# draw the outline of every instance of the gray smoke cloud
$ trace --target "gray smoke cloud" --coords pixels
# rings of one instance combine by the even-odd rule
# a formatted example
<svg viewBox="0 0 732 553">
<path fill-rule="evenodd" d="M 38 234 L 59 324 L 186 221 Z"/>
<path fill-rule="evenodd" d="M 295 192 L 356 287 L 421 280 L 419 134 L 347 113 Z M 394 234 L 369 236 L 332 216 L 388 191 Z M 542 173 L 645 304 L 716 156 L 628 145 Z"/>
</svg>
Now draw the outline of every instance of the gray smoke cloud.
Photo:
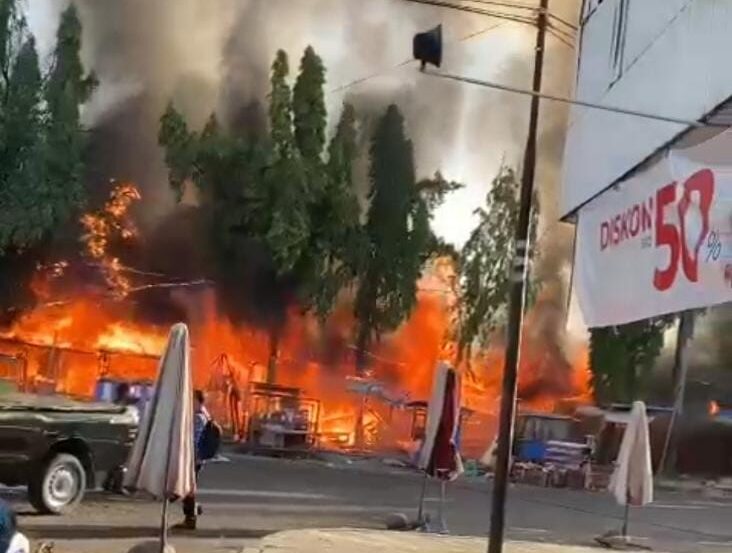
<svg viewBox="0 0 732 553">
<path fill-rule="evenodd" d="M 440 168 L 448 177 L 467 182 L 468 187 L 451 198 L 438 217 L 437 226 L 451 241 L 462 242 L 470 228 L 470 213 L 480 203 L 501 159 L 518 164 L 525 131 L 526 98 L 443 81 L 420 75 L 413 64 L 396 67 L 411 56 L 411 35 L 442 22 L 446 46 L 444 67 L 451 72 L 529 86 L 534 31 L 529 26 L 396 0 L 310 0 L 306 1 L 280 0 L 188 0 L 124 1 L 76 0 L 84 23 L 85 62 L 97 72 L 102 84 L 85 114 L 97 126 L 107 125 L 127 138 L 109 147 L 127 151 L 128 170 L 155 206 L 142 215 L 150 225 L 172 205 L 156 140 L 157 118 L 168 99 L 173 98 L 196 125 L 214 108 L 229 121 L 247 120 L 249 108 L 263 102 L 268 89 L 269 66 L 278 47 L 289 52 L 294 74 L 304 47 L 311 43 L 323 58 L 328 70 L 328 104 L 332 122 L 336 117 L 345 98 L 367 107 L 380 98 L 385 103 L 396 99 L 404 109 L 416 148 L 418 172 L 425 177 Z M 64 7 L 60 0 L 33 0 L 48 21 Z M 566 15 L 573 0 L 553 7 Z M 371 76 L 366 80 L 344 89 L 342 85 Z M 463 42 L 466 35 L 487 31 Z"/>
<path fill-rule="evenodd" d="M 278 48 L 289 52 L 293 81 L 303 49 L 311 44 L 323 59 L 327 69 L 327 101 L 332 125 L 344 100 L 352 101 L 366 122 L 394 101 L 403 109 L 415 148 L 418 174 L 425 177 L 440 169 L 448 178 L 468 183 L 465 189 L 453 195 L 437 215 L 436 229 L 459 246 L 472 227 L 471 211 L 483 202 L 487 187 L 501 162 L 520 165 L 528 122 L 529 98 L 442 80 L 420 74 L 414 63 L 401 64 L 411 57 L 411 35 L 442 23 L 445 43 L 443 66 L 448 72 L 530 87 L 535 30 L 531 26 L 398 0 L 189 0 L 76 0 L 84 26 L 84 61 L 98 75 L 101 85 L 84 114 L 93 131 L 91 183 L 103 189 L 108 178 L 133 179 L 143 191 L 144 207 L 139 214 L 143 228 L 152 229 L 175 208 L 157 138 L 158 120 L 166 103 L 172 98 L 194 126 L 201 125 L 210 112 L 216 110 L 229 124 L 241 127 L 261 125 L 262 111 L 269 85 L 269 66 Z M 571 232 L 556 221 L 559 177 L 567 113 L 563 106 L 543 101 L 537 185 L 543 210 L 540 228 L 542 256 L 537 268 L 543 281 L 555 280 L 563 296 L 571 247 Z M 563 95 L 571 93 L 574 70 L 574 51 L 549 35 L 544 89 Z M 48 31 L 66 3 L 59 0 L 34 0 L 36 27 Z M 578 0 L 554 2 L 551 10 L 569 21 L 577 21 Z M 51 44 L 46 36 L 40 43 Z"/>
</svg>

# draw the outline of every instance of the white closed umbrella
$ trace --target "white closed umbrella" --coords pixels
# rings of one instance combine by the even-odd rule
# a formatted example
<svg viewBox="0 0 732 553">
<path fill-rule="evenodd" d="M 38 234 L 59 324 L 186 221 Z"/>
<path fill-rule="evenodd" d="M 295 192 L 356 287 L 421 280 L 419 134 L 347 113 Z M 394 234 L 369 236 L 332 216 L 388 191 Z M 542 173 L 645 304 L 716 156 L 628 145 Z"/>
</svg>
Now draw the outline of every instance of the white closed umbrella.
<svg viewBox="0 0 732 553">
<path fill-rule="evenodd" d="M 625 506 L 624 520 L 621 535 L 623 539 L 628 540 L 628 518 L 630 506 L 643 506 L 653 501 L 653 476 L 649 430 L 649 425 L 644 402 L 636 400 L 632 407 L 629 420 L 626 426 L 615 468 L 610 481 L 609 490 L 614 496 L 618 503 Z"/>
<path fill-rule="evenodd" d="M 190 346 L 188 329 L 185 324 L 179 323 L 171 328 L 166 348 L 160 362 L 153 396 L 147 407 L 128 461 L 124 482 L 125 487 L 148 492 L 163 502 L 163 510 L 160 541 L 162 552 L 167 546 L 167 509 L 169 501 L 184 497 L 196 490 L 194 463 L 192 383 L 189 359 Z"/>
<path fill-rule="evenodd" d="M 636 401 L 633 405 L 630 418 L 625 430 L 615 468 L 610 484 L 610 490 L 620 505 L 626 505 L 641 506 L 653 502 L 653 475 L 648 421 L 645 404 L 641 401 Z"/>
</svg>

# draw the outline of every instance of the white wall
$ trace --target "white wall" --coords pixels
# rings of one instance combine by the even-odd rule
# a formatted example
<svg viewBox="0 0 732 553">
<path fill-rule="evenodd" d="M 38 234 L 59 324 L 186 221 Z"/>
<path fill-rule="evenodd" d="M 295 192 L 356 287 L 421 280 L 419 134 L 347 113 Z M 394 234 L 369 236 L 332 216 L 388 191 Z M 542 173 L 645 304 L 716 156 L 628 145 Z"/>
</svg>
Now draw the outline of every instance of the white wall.
<svg viewBox="0 0 732 553">
<path fill-rule="evenodd" d="M 578 99 L 696 121 L 732 96 L 732 0 L 603 0 L 586 20 L 582 36 L 576 93 Z M 611 184 L 685 129 L 684 125 L 653 121 L 574 106 L 572 110 L 565 152 L 561 210 L 566 215 Z M 625 40 L 619 56 L 615 58 L 616 32 L 624 3 L 626 10 Z"/>
</svg>

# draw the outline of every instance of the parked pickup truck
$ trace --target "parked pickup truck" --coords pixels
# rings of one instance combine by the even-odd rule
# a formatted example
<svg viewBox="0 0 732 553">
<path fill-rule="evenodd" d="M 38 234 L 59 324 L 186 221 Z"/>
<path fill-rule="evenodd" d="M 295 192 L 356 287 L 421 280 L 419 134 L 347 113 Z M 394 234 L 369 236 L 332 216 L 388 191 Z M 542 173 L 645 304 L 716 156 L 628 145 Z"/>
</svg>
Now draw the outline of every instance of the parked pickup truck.
<svg viewBox="0 0 732 553">
<path fill-rule="evenodd" d="M 0 483 L 10 486 L 27 485 L 29 500 L 36 510 L 44 513 L 61 514 L 74 508 L 82 499 L 87 489 L 99 486 L 124 463 L 135 436 L 138 421 L 135 409 L 108 404 L 83 403 L 56 396 L 38 396 L 16 393 L 0 395 Z"/>
</svg>

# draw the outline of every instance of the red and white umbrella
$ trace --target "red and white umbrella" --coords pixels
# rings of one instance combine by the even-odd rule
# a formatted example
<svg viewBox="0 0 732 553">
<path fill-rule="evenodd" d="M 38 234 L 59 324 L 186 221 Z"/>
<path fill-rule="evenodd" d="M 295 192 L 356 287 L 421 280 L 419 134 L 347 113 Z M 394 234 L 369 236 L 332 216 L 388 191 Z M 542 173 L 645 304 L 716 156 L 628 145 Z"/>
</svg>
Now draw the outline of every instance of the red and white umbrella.
<svg viewBox="0 0 732 553">
<path fill-rule="evenodd" d="M 421 450 L 418 467 L 432 477 L 450 481 L 455 479 L 463 472 L 463 468 L 457 445 L 457 438 L 460 420 L 460 381 L 458 373 L 451 367 L 444 363 L 440 363 L 437 368 L 433 382 L 432 394 L 429 402 L 425 432 L 425 439 Z"/>
<path fill-rule="evenodd" d="M 420 453 L 418 466 L 425 474 L 422 488 L 416 525 L 429 530 L 428 522 L 423 516 L 425 494 L 428 476 L 440 480 L 439 532 L 447 533 L 443 514 L 446 482 L 454 480 L 464 471 L 457 444 L 460 420 L 460 379 L 456 370 L 444 363 L 440 363 L 435 373 L 432 393 L 429 401 L 424 441 Z"/>
</svg>

